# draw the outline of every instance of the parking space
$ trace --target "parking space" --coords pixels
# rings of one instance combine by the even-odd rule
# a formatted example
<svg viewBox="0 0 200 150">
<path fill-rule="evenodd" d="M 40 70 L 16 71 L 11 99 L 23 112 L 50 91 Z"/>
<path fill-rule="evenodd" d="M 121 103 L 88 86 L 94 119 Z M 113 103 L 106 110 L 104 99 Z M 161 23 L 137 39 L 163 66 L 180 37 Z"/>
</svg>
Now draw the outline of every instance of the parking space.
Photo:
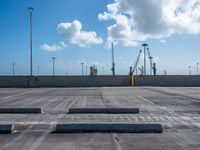
<svg viewBox="0 0 200 150">
<path fill-rule="evenodd" d="M 35 114 L 0 114 L 0 124 L 15 124 L 15 132 L 11 134 L 0 134 L 0 149 L 6 150 L 7 149 L 14 150 L 18 149 L 22 150 L 33 149 L 67 149 L 71 150 L 80 149 L 97 149 L 110 150 L 114 149 L 121 150 L 132 149 L 134 148 L 138 150 L 142 149 L 149 150 L 172 149 L 189 150 L 200 149 L 200 95 L 199 97 L 200 88 L 194 88 L 148 87 L 101 87 L 97 88 L 21 88 L 0 88 L 0 108 L 43 108 L 43 113 Z M 162 125 L 163 129 L 163 133 L 77 133 L 65 133 L 61 134 L 53 133 L 50 132 L 56 128 L 56 124 L 77 123 L 86 123 L 129 124 L 137 123 L 146 124 L 158 123 Z M 133 114 L 109 114 L 105 113 L 97 114 L 68 114 L 69 108 L 139 108 L 139 113 Z"/>
</svg>

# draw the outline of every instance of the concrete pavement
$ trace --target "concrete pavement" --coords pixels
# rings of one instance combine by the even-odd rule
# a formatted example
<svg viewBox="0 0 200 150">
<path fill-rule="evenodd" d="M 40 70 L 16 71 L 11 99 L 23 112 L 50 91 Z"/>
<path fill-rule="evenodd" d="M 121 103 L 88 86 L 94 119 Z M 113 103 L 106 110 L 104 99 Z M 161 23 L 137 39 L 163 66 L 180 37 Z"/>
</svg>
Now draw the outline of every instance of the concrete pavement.
<svg viewBox="0 0 200 150">
<path fill-rule="evenodd" d="M 179 88 L 143 87 L 136 87 L 138 88 L 126 87 L 105 88 L 33 88 L 29 89 L 23 88 L 0 88 L 0 107 L 3 108 L 23 108 L 27 107 L 36 108 L 43 108 L 43 113 L 39 114 L 0 114 L 0 124 L 14 124 L 16 131 L 12 134 L 0 134 L 0 150 L 28 150 L 41 149 L 46 150 L 50 149 L 59 150 L 93 149 L 100 150 L 130 150 L 134 149 L 141 150 L 157 150 L 164 149 L 189 150 L 200 149 L 200 88 Z M 67 123 L 92 123 L 139 123 L 161 123 L 163 127 L 163 133 L 146 133 L 142 134 L 136 133 L 66 133 L 61 134 L 51 133 L 58 123 L 64 124 Z M 76 107 L 91 108 L 139 108 L 140 112 L 137 114 L 68 114 L 68 108 L 78 108 Z"/>
</svg>

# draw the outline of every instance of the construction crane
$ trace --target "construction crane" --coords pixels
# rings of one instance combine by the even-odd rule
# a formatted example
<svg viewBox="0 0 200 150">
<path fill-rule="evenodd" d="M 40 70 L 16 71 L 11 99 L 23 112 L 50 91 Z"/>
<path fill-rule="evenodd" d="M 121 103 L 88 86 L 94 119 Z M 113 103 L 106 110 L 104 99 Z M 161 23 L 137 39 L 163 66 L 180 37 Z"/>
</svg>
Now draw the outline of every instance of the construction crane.
<svg viewBox="0 0 200 150">
<path fill-rule="evenodd" d="M 143 67 L 138 67 L 139 71 L 140 71 L 140 75 L 143 75 L 144 73 L 144 67 L 142 66 Z"/>
<path fill-rule="evenodd" d="M 133 75 L 135 71 L 136 69 L 137 71 L 137 66 L 139 61 L 142 50 L 140 50 L 135 63 L 133 68 L 130 69 L 130 75 Z M 136 70 L 136 74 L 137 76 L 137 72 Z"/>
<path fill-rule="evenodd" d="M 147 50 L 150 62 L 150 75 L 152 75 L 152 72 L 153 68 L 152 70 L 153 61 L 153 57 L 151 56 L 149 48 L 147 48 Z"/>
<path fill-rule="evenodd" d="M 156 67 L 156 63 L 153 63 L 153 69 L 152 67 L 154 75 L 155 76 L 156 76 L 157 68 Z"/>
</svg>

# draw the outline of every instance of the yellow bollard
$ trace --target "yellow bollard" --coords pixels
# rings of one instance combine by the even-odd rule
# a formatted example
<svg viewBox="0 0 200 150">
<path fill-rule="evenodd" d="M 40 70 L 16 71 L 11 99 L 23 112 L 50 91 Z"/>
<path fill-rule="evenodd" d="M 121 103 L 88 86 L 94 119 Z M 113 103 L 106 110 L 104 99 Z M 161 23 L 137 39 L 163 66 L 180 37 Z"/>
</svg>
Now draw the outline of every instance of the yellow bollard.
<svg viewBox="0 0 200 150">
<path fill-rule="evenodd" d="M 131 76 L 132 86 L 135 86 L 135 79 L 134 75 Z"/>
</svg>

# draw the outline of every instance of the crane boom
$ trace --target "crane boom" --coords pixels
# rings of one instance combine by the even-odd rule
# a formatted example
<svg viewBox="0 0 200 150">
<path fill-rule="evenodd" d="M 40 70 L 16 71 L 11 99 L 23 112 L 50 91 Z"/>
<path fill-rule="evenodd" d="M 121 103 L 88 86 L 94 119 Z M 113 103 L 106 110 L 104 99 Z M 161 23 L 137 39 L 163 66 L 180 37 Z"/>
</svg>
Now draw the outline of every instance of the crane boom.
<svg viewBox="0 0 200 150">
<path fill-rule="evenodd" d="M 151 57 L 150 51 L 148 47 L 147 50 L 149 58 Z"/>
<path fill-rule="evenodd" d="M 151 56 L 149 48 L 147 48 L 149 58 L 150 62 L 150 75 L 152 75 L 152 61 L 153 57 Z"/>
<path fill-rule="evenodd" d="M 137 68 L 137 67 L 140 57 L 142 51 L 140 50 L 135 63 L 133 68 L 131 72 L 132 76 L 133 74 Z"/>
</svg>

